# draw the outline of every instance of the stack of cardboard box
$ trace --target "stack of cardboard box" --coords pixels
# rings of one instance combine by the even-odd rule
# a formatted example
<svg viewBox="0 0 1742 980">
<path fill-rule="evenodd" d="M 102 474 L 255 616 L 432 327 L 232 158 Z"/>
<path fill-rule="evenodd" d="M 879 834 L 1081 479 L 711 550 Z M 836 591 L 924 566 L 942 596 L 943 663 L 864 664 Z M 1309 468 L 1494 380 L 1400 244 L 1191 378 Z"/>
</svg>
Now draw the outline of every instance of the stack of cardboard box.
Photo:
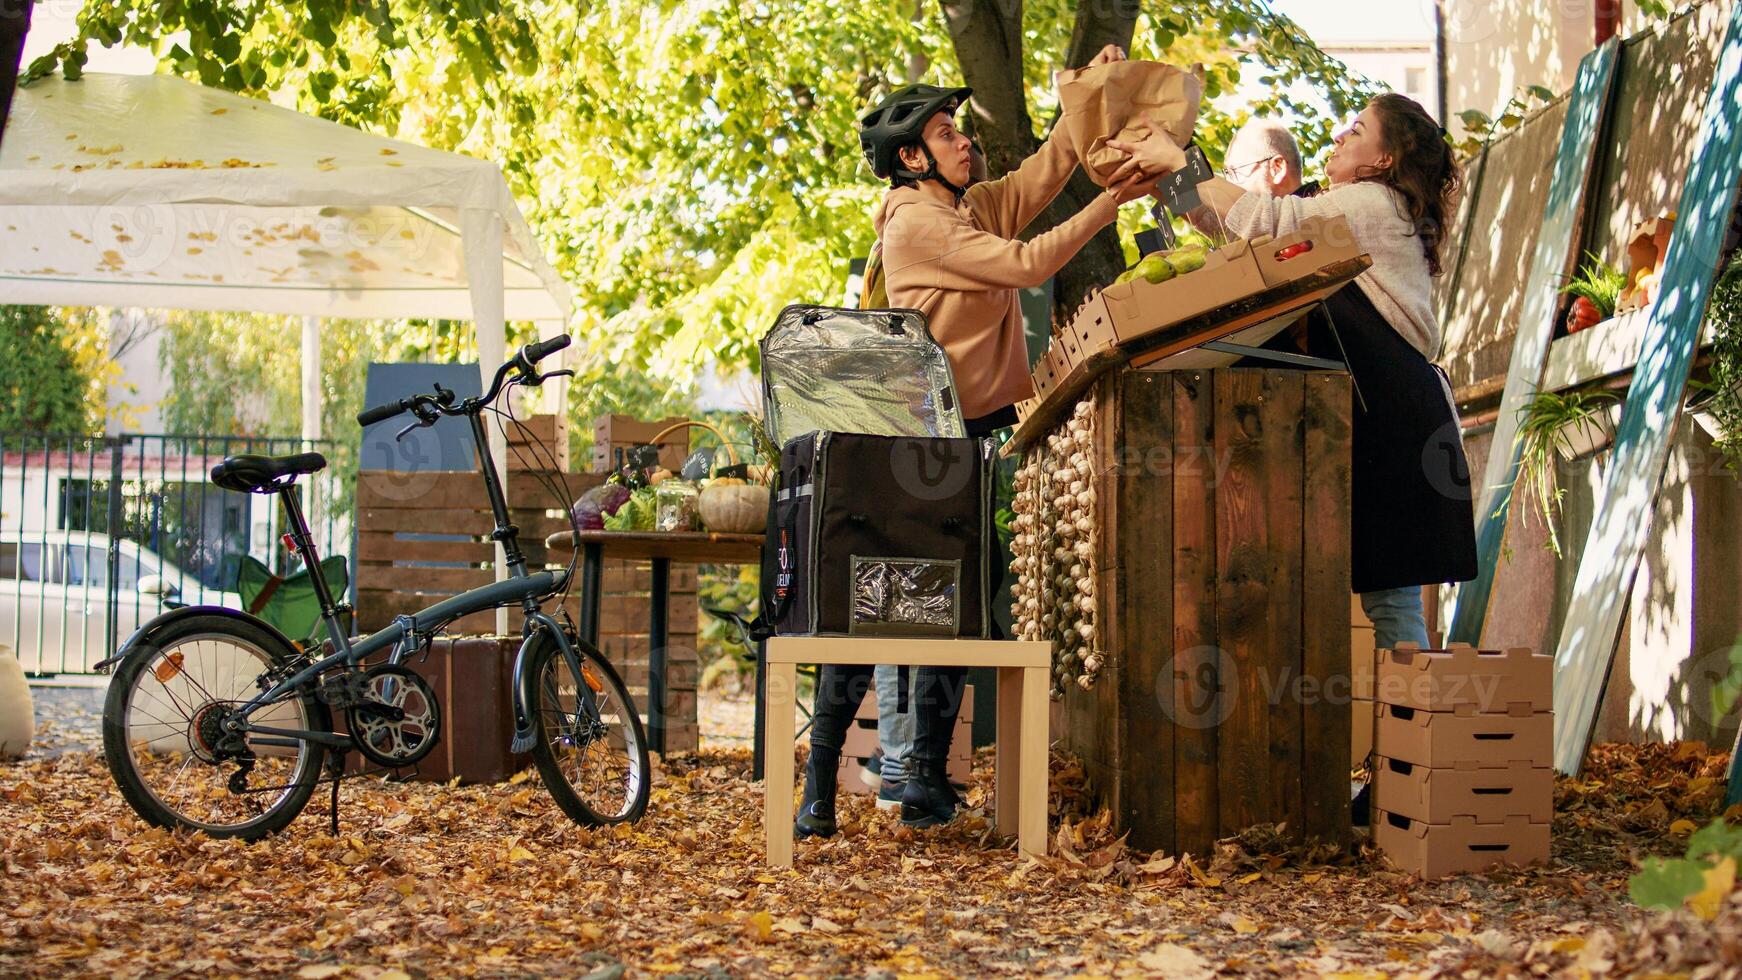
<svg viewBox="0 0 1742 980">
<path fill-rule="evenodd" d="M 1397 649 L 1380 651 L 1374 681 L 1377 709 L 1373 837 L 1396 865 L 1428 878 L 1504 865 L 1543 863 L 1548 860 L 1553 801 L 1552 658 L 1523 649 L 1485 651 L 1459 645 L 1446 650 Z"/>
<path fill-rule="evenodd" d="M 1376 704 L 1374 700 L 1377 653 L 1374 625 L 1365 614 L 1358 593 L 1352 597 L 1351 620 L 1351 769 L 1359 769 L 1365 765 L 1373 750 L 1376 719 Z"/>
</svg>

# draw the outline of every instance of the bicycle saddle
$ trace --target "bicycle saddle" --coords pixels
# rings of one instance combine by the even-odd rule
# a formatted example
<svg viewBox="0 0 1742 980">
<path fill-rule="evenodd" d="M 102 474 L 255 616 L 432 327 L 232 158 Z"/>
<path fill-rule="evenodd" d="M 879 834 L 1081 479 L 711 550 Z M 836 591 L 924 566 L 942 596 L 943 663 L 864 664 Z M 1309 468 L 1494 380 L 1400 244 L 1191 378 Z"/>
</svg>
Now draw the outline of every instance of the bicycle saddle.
<svg viewBox="0 0 1742 980">
<path fill-rule="evenodd" d="M 238 492 L 261 493 L 277 492 L 293 482 L 295 476 L 317 472 L 326 466 L 326 459 L 318 451 L 285 456 L 243 455 L 228 457 L 212 468 L 210 475 L 212 482 L 221 488 Z"/>
</svg>

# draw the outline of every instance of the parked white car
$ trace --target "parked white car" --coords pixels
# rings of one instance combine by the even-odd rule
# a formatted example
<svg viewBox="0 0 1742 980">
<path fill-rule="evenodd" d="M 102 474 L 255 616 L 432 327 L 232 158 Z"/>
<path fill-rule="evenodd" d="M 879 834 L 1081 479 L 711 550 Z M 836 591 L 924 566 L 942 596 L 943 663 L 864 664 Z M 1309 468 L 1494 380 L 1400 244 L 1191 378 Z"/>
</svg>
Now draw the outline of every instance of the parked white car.
<svg viewBox="0 0 1742 980">
<path fill-rule="evenodd" d="M 106 534 L 82 531 L 25 531 L 0 529 L 0 644 L 13 645 L 25 670 L 40 673 L 85 672 L 112 653 L 107 644 L 106 625 L 110 604 L 108 551 L 111 541 Z M 218 605 L 242 609 L 238 594 L 203 587 L 197 578 L 132 540 L 119 540 L 119 563 L 115 604 L 117 616 L 116 644 L 124 641 L 138 626 L 166 610 L 165 599 L 178 605 Z"/>
</svg>

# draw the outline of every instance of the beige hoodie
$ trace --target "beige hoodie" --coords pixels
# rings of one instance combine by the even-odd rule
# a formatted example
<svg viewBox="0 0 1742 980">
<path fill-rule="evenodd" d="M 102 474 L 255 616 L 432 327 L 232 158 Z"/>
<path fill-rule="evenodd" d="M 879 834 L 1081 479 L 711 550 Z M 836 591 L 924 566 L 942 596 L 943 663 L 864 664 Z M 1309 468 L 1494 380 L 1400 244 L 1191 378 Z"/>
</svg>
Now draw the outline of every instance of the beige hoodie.
<svg viewBox="0 0 1742 980">
<path fill-rule="evenodd" d="M 997 180 L 975 184 L 953 208 L 915 187 L 891 188 L 872 219 L 881 247 L 889 306 L 919 310 L 926 315 L 931 332 L 950 358 L 965 419 L 985 416 L 1032 395 L 1018 289 L 1042 285 L 1118 214 L 1116 201 L 1106 192 L 1066 222 L 1024 243 L 1015 238 L 1055 198 L 1079 163 L 1062 125 L 1018 169 Z"/>
</svg>

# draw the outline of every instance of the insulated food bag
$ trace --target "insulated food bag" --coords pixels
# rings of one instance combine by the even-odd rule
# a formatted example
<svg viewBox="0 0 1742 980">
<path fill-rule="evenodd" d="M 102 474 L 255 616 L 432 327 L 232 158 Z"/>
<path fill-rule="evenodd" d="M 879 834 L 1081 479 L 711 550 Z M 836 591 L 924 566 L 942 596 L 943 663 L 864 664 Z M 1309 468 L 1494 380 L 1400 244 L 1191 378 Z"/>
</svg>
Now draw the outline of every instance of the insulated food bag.
<svg viewBox="0 0 1742 980">
<path fill-rule="evenodd" d="M 996 445 L 989 439 L 920 437 L 817 431 L 792 438 L 782 446 L 779 489 L 772 499 L 762 563 L 762 618 L 776 635 L 823 634 L 981 638 L 988 636 L 990 615 L 986 594 L 997 540 L 989 507 Z"/>
</svg>

